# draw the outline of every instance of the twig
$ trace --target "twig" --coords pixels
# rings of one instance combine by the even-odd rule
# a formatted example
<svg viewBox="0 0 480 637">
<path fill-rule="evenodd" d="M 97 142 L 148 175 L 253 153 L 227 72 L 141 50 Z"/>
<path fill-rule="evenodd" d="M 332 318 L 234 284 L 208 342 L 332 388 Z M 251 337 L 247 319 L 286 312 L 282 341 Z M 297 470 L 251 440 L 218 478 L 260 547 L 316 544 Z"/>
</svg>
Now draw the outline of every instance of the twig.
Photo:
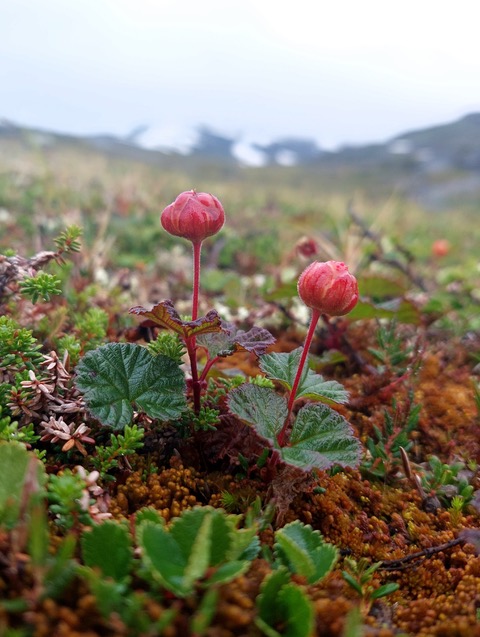
<svg viewBox="0 0 480 637">
<path fill-rule="evenodd" d="M 393 560 L 384 560 L 378 570 L 404 570 L 407 568 L 414 566 L 424 558 L 431 557 L 436 554 L 442 552 L 465 542 L 463 538 L 459 537 L 450 541 L 440 545 L 426 548 L 421 551 L 416 552 L 399 559 Z"/>
</svg>

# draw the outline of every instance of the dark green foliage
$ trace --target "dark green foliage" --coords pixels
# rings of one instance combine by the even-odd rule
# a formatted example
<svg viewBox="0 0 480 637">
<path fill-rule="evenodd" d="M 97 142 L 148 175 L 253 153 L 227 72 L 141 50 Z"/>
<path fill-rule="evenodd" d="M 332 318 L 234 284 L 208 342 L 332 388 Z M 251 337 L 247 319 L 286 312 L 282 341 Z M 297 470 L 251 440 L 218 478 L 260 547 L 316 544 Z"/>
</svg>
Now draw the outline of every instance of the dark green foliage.
<svg viewBox="0 0 480 637">
<path fill-rule="evenodd" d="M 33 277 L 28 277 L 23 279 L 20 283 L 20 287 L 21 293 L 32 301 L 32 303 L 36 303 L 40 298 L 44 301 L 49 301 L 52 295 L 57 295 L 61 294 L 60 280 L 54 275 L 40 271 Z"/>
<path fill-rule="evenodd" d="M 94 468 L 99 471 L 102 478 L 106 480 L 114 480 L 114 476 L 108 474 L 108 472 L 118 468 L 120 458 L 131 455 L 143 447 L 144 430 L 135 425 L 130 426 L 126 425 L 124 429 L 123 434 L 119 433 L 115 434 L 111 432 L 108 446 L 95 446 L 95 454 L 91 457 L 91 461 Z"/>
<path fill-rule="evenodd" d="M 308 637 L 312 634 L 314 623 L 314 613 L 312 604 L 302 589 L 289 581 L 289 575 L 286 567 L 280 567 L 268 576 L 262 585 L 260 594 L 257 601 L 258 616 L 254 622 L 267 637 Z"/>
<path fill-rule="evenodd" d="M 99 525 L 96 525 L 83 533 L 81 540 L 82 553 L 84 564 L 91 568 L 98 568 L 104 578 L 110 578 L 117 582 L 121 582 L 127 578 L 133 565 L 133 551 L 131 539 L 127 525 L 108 520 Z"/>
<path fill-rule="evenodd" d="M 293 521 L 275 532 L 275 556 L 277 561 L 288 568 L 293 573 L 297 573 L 304 576 L 311 585 L 325 577 L 333 568 L 339 556 L 337 548 L 331 544 L 324 542 L 322 535 L 309 525 L 305 525 L 298 521 Z"/>
<path fill-rule="evenodd" d="M 131 344 L 111 343 L 86 354 L 77 367 L 76 385 L 84 394 L 86 403 L 92 414 L 104 424 L 120 430 L 132 421 L 134 408 L 139 409 L 153 417 L 166 420 L 176 420 L 186 408 L 184 393 L 185 385 L 183 374 L 172 359 L 162 355 L 152 356 L 146 348 Z"/>
<path fill-rule="evenodd" d="M 293 423 L 288 446 L 279 447 L 277 439 L 288 413 L 286 399 L 270 389 L 250 384 L 245 384 L 229 393 L 228 403 L 231 411 L 242 420 L 253 427 L 260 436 L 266 439 L 272 448 L 276 449 L 285 462 L 306 470 L 313 468 L 327 469 L 336 464 L 343 466 L 357 466 L 360 459 L 361 448 L 358 439 L 354 436 L 352 428 L 342 416 L 326 405 L 306 405 L 300 409 Z"/>
</svg>

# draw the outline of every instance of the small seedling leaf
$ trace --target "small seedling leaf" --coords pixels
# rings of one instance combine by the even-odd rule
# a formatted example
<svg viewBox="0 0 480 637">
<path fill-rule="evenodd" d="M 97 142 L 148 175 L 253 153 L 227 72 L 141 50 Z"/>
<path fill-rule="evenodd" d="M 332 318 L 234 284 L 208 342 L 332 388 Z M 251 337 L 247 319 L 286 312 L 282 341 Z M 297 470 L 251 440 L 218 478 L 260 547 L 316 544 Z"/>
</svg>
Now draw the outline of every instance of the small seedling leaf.
<svg viewBox="0 0 480 637">
<path fill-rule="evenodd" d="M 374 600 L 387 596 L 399 589 L 399 584 L 391 582 L 381 586 L 375 590 L 371 593 L 370 598 Z"/>
<path fill-rule="evenodd" d="M 258 434 L 267 440 L 274 446 L 276 445 L 276 436 L 280 431 L 285 421 L 288 412 L 286 400 L 272 389 L 250 384 L 245 384 L 229 392 L 228 403 L 230 410 L 244 422 L 254 427 Z"/>
<path fill-rule="evenodd" d="M 342 576 L 347 583 L 361 596 L 363 596 L 363 592 L 362 588 L 360 584 L 351 574 L 346 571 L 342 571 Z"/>
<path fill-rule="evenodd" d="M 299 412 L 293 426 L 290 438 L 290 446 L 281 448 L 281 456 L 287 462 L 304 469 L 314 467 L 325 470 L 334 465 L 339 465 L 343 467 L 355 467 L 359 465 L 361 454 L 361 446 L 359 441 L 355 436 L 352 428 L 345 418 L 326 405 L 320 404 L 304 406 Z"/>
<path fill-rule="evenodd" d="M 109 577 L 118 582 L 124 580 L 129 574 L 132 565 L 133 555 L 132 543 L 127 527 L 123 524 L 107 520 L 101 524 L 94 526 L 89 530 L 85 531 L 81 539 L 82 554 L 85 565 L 92 568 L 99 568 L 104 577 Z"/>
<path fill-rule="evenodd" d="M 146 348 L 134 344 L 118 343 L 110 343 L 87 353 L 77 366 L 77 386 L 84 395 L 85 401 L 92 415 L 106 425 L 121 429 L 131 422 L 134 408 L 143 411 L 152 417 L 167 420 L 177 419 L 186 407 L 185 394 L 185 380 L 182 372 L 172 359 L 162 355 L 152 356 Z"/>
<path fill-rule="evenodd" d="M 310 526 L 304 524 L 299 521 L 295 521 L 286 525 L 275 533 L 275 551 L 277 559 L 293 572 L 304 576 L 310 584 L 316 583 L 331 571 L 338 558 L 338 551 L 335 546 L 325 543 L 321 534 Z"/>
</svg>

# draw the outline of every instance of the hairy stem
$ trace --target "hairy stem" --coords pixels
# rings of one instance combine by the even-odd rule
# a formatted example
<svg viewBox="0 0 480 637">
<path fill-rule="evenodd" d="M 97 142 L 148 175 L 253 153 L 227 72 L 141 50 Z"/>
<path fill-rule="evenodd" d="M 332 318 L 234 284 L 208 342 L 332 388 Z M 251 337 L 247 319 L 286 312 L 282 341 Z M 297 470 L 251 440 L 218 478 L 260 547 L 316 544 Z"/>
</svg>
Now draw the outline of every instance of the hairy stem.
<svg viewBox="0 0 480 637">
<path fill-rule="evenodd" d="M 201 384 L 199 380 L 198 373 L 196 346 L 196 338 L 193 336 L 185 340 L 191 367 L 193 400 L 194 404 L 194 411 L 197 416 L 200 411 L 200 406 Z M 193 242 L 193 283 L 192 306 L 192 322 L 198 318 L 198 309 L 200 278 L 200 263 L 202 242 Z"/>
<path fill-rule="evenodd" d="M 317 310 L 313 309 L 309 328 L 306 336 L 302 353 L 288 402 L 288 413 L 282 428 L 277 437 L 278 444 L 282 447 L 287 443 L 287 437 L 286 433 L 290 419 L 298 388 L 300 382 L 310 346 L 319 319 L 322 314 Z"/>
<path fill-rule="evenodd" d="M 192 308 L 192 321 L 195 321 L 198 317 L 198 302 L 199 298 L 200 276 L 200 262 L 202 241 L 193 243 L 193 285 Z"/>
</svg>

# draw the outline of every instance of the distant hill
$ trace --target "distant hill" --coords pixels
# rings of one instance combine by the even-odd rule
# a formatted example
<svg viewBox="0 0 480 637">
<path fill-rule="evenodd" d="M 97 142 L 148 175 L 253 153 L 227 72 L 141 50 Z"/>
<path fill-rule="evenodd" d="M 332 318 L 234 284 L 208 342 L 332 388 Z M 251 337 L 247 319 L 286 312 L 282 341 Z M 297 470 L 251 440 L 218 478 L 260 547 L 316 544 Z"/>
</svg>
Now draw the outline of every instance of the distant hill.
<svg viewBox="0 0 480 637">
<path fill-rule="evenodd" d="M 297 165 L 323 177 L 324 183 L 333 182 L 342 190 L 344 183 L 356 183 L 367 189 L 371 183 L 389 193 L 394 189 L 428 207 L 436 209 L 448 206 L 460 199 L 468 204 L 477 206 L 480 199 L 480 113 L 471 113 L 454 122 L 402 133 L 382 143 L 346 146 L 334 151 L 324 151 L 311 139 L 290 137 L 278 139 L 263 145 L 251 140 L 248 144 L 237 137 L 222 135 L 205 126 L 197 127 L 188 147 L 146 147 L 141 140 L 151 130 L 146 126 L 139 126 L 128 135 L 121 137 L 108 134 L 77 136 L 26 127 L 0 118 L 0 154 L 3 148 L 2 143 L 12 142 L 25 149 L 41 149 L 47 153 L 64 149 L 94 152 L 123 161 L 139 162 L 153 166 L 186 168 L 204 163 L 220 166 L 224 169 L 248 165 L 250 156 L 255 157 L 255 164 L 293 166 Z"/>
</svg>

